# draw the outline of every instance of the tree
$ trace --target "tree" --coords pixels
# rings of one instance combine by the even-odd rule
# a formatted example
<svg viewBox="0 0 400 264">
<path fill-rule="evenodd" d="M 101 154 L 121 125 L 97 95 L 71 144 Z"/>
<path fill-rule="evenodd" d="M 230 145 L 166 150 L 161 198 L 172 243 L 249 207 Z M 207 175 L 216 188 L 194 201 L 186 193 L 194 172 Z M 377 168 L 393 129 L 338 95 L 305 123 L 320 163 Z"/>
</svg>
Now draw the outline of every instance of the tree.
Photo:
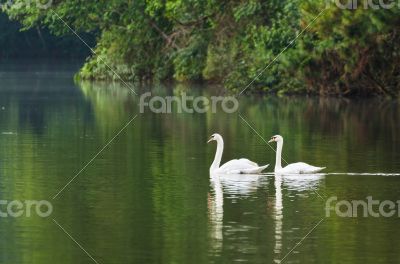
<svg viewBox="0 0 400 264">
<path fill-rule="evenodd" d="M 56 0 L 48 10 L 25 4 L 25 0 L 17 0 L 5 9 L 11 18 L 21 21 L 26 28 L 44 26 L 57 35 L 71 34 L 71 30 L 66 24 L 78 32 L 93 32 L 96 36 L 97 44 L 92 55 L 78 74 L 82 79 L 111 79 L 116 77 L 114 71 L 124 79 L 133 81 L 174 79 L 180 81 L 193 81 L 204 80 L 223 84 L 232 91 L 239 92 L 251 83 L 246 92 L 313 93 L 324 95 L 372 95 L 376 94 L 395 96 L 399 95 L 399 12 L 398 8 L 386 9 L 366 9 L 362 6 L 349 10 L 337 4 L 329 4 L 324 0 L 304 0 L 300 2 L 292 0 L 144 0 L 105 0 L 93 1 L 71 0 Z"/>
</svg>

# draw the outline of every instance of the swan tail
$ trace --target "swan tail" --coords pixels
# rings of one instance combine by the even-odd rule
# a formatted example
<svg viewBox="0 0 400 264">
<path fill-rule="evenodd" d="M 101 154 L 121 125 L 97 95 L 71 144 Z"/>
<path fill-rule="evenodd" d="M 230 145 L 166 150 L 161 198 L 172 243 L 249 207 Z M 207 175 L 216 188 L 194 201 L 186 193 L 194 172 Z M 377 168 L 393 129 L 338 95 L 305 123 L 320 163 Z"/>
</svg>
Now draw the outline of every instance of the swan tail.
<svg viewBox="0 0 400 264">
<path fill-rule="evenodd" d="M 270 165 L 268 164 L 266 165 L 254 168 L 246 169 L 241 170 L 241 173 L 244 174 L 258 174 L 260 173 Z"/>
<path fill-rule="evenodd" d="M 327 168 L 325 167 L 315 167 L 312 172 L 313 173 L 317 173 Z"/>
</svg>

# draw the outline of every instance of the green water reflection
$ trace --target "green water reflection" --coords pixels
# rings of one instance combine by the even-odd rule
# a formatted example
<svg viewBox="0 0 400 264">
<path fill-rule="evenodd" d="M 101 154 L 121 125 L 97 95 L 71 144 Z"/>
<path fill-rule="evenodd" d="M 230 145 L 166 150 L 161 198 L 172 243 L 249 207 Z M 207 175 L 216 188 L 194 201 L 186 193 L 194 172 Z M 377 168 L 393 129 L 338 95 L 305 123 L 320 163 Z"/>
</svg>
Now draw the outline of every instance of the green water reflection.
<svg viewBox="0 0 400 264">
<path fill-rule="evenodd" d="M 89 263 L 93 262 L 51 219 L 56 220 L 100 263 L 278 263 L 325 216 L 324 199 L 335 195 L 342 199 L 364 199 L 367 195 L 379 199 L 399 199 L 400 176 L 330 174 L 300 177 L 264 175 L 235 178 L 210 178 L 208 172 L 217 146 L 205 143 L 210 134 L 217 132 L 224 136 L 225 144 L 224 160 L 245 157 L 261 163 L 271 163 L 270 172 L 274 163 L 274 152 L 239 118 L 238 113 L 170 114 L 139 113 L 138 97 L 116 83 L 72 83 L 73 66 L 62 68 L 34 68 L 5 70 L 1 71 L 0 103 L 0 200 L 50 199 L 55 207 L 51 218 L 0 218 L 0 263 Z M 266 98 L 240 98 L 240 113 L 265 138 L 278 133 L 285 137 L 284 156 L 288 162 L 304 161 L 319 166 L 327 166 L 327 173 L 400 173 L 400 167 L 400 108 L 398 102 L 374 99 L 353 100 L 310 98 Z M 285 263 L 398 263 L 400 256 L 395 240 L 399 235 L 398 218 L 346 218 L 332 217 L 326 219 L 297 247 L 285 259 Z M 153 93 L 164 95 L 186 93 L 207 96 L 218 93 L 205 87 L 180 86 L 176 87 L 153 86 Z M 55 196 L 115 135 L 137 113 L 137 118 L 53 200 Z"/>
</svg>

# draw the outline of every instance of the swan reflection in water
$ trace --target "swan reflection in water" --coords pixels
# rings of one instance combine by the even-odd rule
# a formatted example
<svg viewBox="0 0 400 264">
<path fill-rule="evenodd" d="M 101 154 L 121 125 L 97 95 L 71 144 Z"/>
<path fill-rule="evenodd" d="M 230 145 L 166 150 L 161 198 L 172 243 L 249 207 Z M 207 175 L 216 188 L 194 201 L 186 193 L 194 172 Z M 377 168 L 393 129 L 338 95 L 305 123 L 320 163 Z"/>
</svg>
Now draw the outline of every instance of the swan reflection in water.
<svg viewBox="0 0 400 264">
<path fill-rule="evenodd" d="M 229 198 L 247 197 L 254 193 L 260 185 L 260 175 L 240 174 L 232 174 L 228 175 L 218 174 L 210 174 L 210 183 L 212 192 L 208 194 L 208 212 L 210 224 L 210 233 L 212 241 L 212 247 L 215 253 L 219 253 L 222 249 L 223 243 L 223 216 L 224 194 L 229 196 Z"/>
<path fill-rule="evenodd" d="M 324 173 L 320 173 L 316 174 L 303 174 L 299 175 L 293 174 L 275 174 L 276 177 L 280 176 L 282 179 L 282 184 L 284 188 L 290 191 L 295 191 L 299 192 L 304 191 L 312 191 L 317 189 L 320 188 L 320 184 L 322 179 L 324 179 L 326 174 Z"/>
<path fill-rule="evenodd" d="M 288 191 L 297 191 L 297 192 L 313 190 L 317 189 L 320 185 L 320 181 L 324 179 L 325 174 L 304 174 L 300 175 L 288 174 L 283 174 L 275 173 L 275 183 L 274 181 L 275 193 L 274 218 L 275 222 L 275 242 L 274 251 L 275 255 L 274 262 L 277 263 L 281 263 L 284 256 L 282 254 L 287 254 L 287 252 L 282 252 L 283 240 L 283 202 L 282 187 Z M 295 245 L 295 241 L 293 241 L 293 245 Z"/>
<path fill-rule="evenodd" d="M 210 175 L 210 181 L 213 194 L 208 193 L 208 199 L 207 203 L 208 209 L 208 216 L 210 224 L 210 233 L 212 241 L 212 247 L 215 252 L 220 252 L 222 248 L 223 242 L 223 192 L 220 179 L 217 175 Z"/>
<path fill-rule="evenodd" d="M 208 195 L 208 216 L 210 224 L 210 235 L 212 243 L 212 249 L 214 254 L 218 254 L 222 251 L 224 236 L 224 226 L 223 222 L 224 216 L 224 198 L 252 197 L 261 186 L 267 186 L 273 176 L 275 193 L 273 200 L 272 214 L 275 224 L 274 236 L 275 240 L 274 251 L 274 262 L 280 263 L 284 253 L 283 246 L 283 194 L 282 190 L 299 192 L 312 190 L 318 188 L 325 174 L 311 174 L 293 175 L 273 174 L 255 175 L 226 175 L 210 174 L 210 181 L 211 191 Z M 295 241 L 286 247 L 295 246 Z"/>
<path fill-rule="evenodd" d="M 273 256 L 278 256 L 278 258 L 281 254 L 282 246 L 282 237 L 283 215 L 283 211 L 282 190 L 282 175 L 277 174 L 275 177 L 274 188 L 275 186 L 275 207 L 274 205 L 275 213 L 274 211 L 275 217 L 274 216 L 275 222 L 275 242 L 274 251 L 275 255 Z M 280 263 L 280 258 L 276 259 L 275 257 L 274 262 L 276 263 Z"/>
</svg>

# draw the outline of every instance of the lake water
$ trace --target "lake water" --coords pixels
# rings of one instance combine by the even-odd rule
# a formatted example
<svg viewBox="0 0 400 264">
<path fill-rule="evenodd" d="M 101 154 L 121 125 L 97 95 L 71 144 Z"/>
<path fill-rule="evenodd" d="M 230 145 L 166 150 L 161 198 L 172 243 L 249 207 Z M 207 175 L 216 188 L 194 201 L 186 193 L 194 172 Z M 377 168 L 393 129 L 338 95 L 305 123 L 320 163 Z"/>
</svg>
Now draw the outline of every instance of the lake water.
<svg viewBox="0 0 400 264">
<path fill-rule="evenodd" d="M 139 113 L 139 98 L 118 83 L 73 83 L 73 73 L 78 66 L 34 63 L 1 64 L 0 79 L 0 200 L 49 200 L 55 209 L 49 217 L 43 218 L 38 215 L 0 218 L 0 263 L 274 263 L 400 263 L 400 252 L 397 240 L 400 234 L 398 213 L 391 217 L 341 217 L 333 211 L 327 216 L 325 210 L 326 200 L 336 196 L 338 201 L 366 200 L 369 195 L 374 199 L 396 201 L 400 199 L 400 107 L 398 101 L 381 99 L 266 98 L 241 97 L 239 111 L 234 113 L 171 114 Z M 266 175 L 254 176 L 210 177 L 209 170 L 216 148 L 216 143 L 206 144 L 207 138 L 216 131 L 225 137 L 224 161 L 244 156 L 261 164 L 271 164 Z M 239 114 L 266 140 L 276 133 L 285 137 L 283 154 L 288 163 L 302 161 L 327 168 L 324 174 L 296 176 L 271 174 L 275 161 L 274 145 L 269 146 L 240 118 Z M 179 85 L 168 88 L 156 84 L 151 90 L 162 95 L 182 94 L 205 95 L 219 94 L 217 89 Z M 120 131 L 136 114 L 137 116 L 124 130 Z"/>
</svg>

